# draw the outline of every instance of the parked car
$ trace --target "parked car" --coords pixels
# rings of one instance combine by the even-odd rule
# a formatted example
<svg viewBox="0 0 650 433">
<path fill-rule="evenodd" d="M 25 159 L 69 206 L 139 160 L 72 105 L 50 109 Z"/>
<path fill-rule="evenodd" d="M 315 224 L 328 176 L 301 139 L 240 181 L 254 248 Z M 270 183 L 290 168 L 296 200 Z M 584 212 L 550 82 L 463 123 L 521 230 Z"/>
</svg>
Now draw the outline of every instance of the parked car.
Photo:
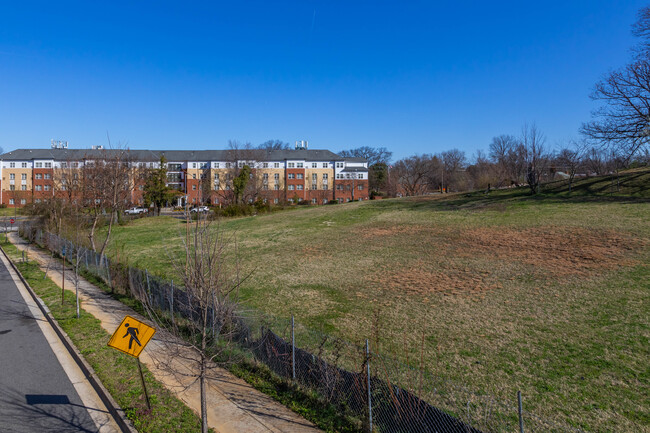
<svg viewBox="0 0 650 433">
<path fill-rule="evenodd" d="M 140 207 L 132 207 L 132 208 L 125 210 L 125 214 L 132 215 L 136 215 L 143 214 L 148 212 L 148 209 Z"/>
<path fill-rule="evenodd" d="M 190 212 L 197 213 L 209 212 L 209 208 L 206 206 L 197 206 L 199 207 L 192 208 L 190 211 Z"/>
</svg>

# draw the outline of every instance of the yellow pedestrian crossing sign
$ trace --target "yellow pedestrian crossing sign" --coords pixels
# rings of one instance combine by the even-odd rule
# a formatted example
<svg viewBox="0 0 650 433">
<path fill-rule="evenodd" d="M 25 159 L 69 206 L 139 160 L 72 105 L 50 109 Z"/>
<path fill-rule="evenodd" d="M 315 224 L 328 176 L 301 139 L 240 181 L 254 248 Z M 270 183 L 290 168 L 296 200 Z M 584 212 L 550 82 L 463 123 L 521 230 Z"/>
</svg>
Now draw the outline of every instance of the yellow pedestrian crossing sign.
<svg viewBox="0 0 650 433">
<path fill-rule="evenodd" d="M 134 357 L 138 358 L 143 349 L 155 334 L 156 330 L 142 322 L 130 316 L 126 316 L 123 320 L 112 336 L 108 343 L 109 346 L 128 354 Z"/>
</svg>

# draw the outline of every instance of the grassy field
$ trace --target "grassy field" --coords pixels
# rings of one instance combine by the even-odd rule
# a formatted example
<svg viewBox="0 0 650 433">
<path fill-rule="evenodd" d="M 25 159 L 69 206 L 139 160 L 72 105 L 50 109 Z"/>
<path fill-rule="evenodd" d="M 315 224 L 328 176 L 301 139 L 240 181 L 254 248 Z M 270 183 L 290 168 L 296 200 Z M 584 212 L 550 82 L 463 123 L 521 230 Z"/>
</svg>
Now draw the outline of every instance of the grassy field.
<svg viewBox="0 0 650 433">
<path fill-rule="evenodd" d="M 584 179 L 570 195 L 564 181 L 548 185 L 540 196 L 531 197 L 524 189 L 455 195 L 396 199 L 298 209 L 294 211 L 220 221 L 221 230 L 236 235 L 244 269 L 252 274 L 241 291 L 247 305 L 282 318 L 294 314 L 299 323 L 358 342 L 374 336 L 374 347 L 403 359 L 420 359 L 433 374 L 512 402 L 518 389 L 522 390 L 527 410 L 592 431 L 650 431 L 650 222 L 650 171 L 638 170 L 621 175 L 619 192 L 612 178 Z M 115 229 L 110 254 L 122 261 L 168 278 L 176 278 L 169 260 L 180 253 L 185 223 L 172 217 L 140 219 Z"/>
</svg>

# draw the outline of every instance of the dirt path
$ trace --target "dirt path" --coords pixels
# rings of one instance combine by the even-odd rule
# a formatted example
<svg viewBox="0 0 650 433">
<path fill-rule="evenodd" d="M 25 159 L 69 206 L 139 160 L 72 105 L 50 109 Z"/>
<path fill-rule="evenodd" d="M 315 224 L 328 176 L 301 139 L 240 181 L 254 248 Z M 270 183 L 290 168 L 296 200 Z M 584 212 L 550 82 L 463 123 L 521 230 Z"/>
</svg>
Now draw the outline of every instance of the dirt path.
<svg viewBox="0 0 650 433">
<path fill-rule="evenodd" d="M 321 432 L 314 425 L 266 395 L 261 393 L 245 382 L 221 368 L 214 368 L 208 381 L 207 400 L 209 426 L 220 433 L 248 433 L 281 432 L 312 433 Z M 165 356 L 163 344 L 160 339 L 170 337 L 158 332 L 139 358 L 158 380 L 196 412 L 200 413 L 199 384 L 191 376 L 189 368 L 178 360 L 171 360 Z M 101 321 L 101 325 L 110 335 L 117 328 L 125 315 L 130 315 L 146 322 L 148 321 L 128 307 L 111 297 L 100 289 L 80 278 L 79 295 L 83 308 Z M 19 250 L 26 250 L 29 258 L 38 262 L 44 271 L 51 259 L 49 255 L 31 247 L 15 233 L 10 233 L 9 238 Z M 49 268 L 48 275 L 60 288 L 62 283 L 60 265 L 57 269 Z M 65 286 L 67 290 L 74 291 L 73 271 L 71 268 L 67 268 Z M 174 374 L 162 368 L 161 362 L 172 363 Z M 187 352 L 187 356 L 192 357 L 198 355 Z"/>
</svg>

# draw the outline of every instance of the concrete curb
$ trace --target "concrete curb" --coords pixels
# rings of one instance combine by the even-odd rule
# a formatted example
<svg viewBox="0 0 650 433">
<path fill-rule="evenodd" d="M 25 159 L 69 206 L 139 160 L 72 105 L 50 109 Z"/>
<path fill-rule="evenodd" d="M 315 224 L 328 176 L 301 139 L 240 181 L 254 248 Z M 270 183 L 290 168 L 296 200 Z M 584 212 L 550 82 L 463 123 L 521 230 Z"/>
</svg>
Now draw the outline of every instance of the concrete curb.
<svg viewBox="0 0 650 433">
<path fill-rule="evenodd" d="M 112 416 L 123 433 L 138 433 L 126 416 L 124 412 L 106 389 L 92 368 L 67 335 L 52 316 L 49 310 L 42 300 L 37 295 L 25 279 L 12 260 L 0 245 L 0 250 L 11 265 L 13 270 L 18 276 L 59 338 L 77 364 Z"/>
</svg>

